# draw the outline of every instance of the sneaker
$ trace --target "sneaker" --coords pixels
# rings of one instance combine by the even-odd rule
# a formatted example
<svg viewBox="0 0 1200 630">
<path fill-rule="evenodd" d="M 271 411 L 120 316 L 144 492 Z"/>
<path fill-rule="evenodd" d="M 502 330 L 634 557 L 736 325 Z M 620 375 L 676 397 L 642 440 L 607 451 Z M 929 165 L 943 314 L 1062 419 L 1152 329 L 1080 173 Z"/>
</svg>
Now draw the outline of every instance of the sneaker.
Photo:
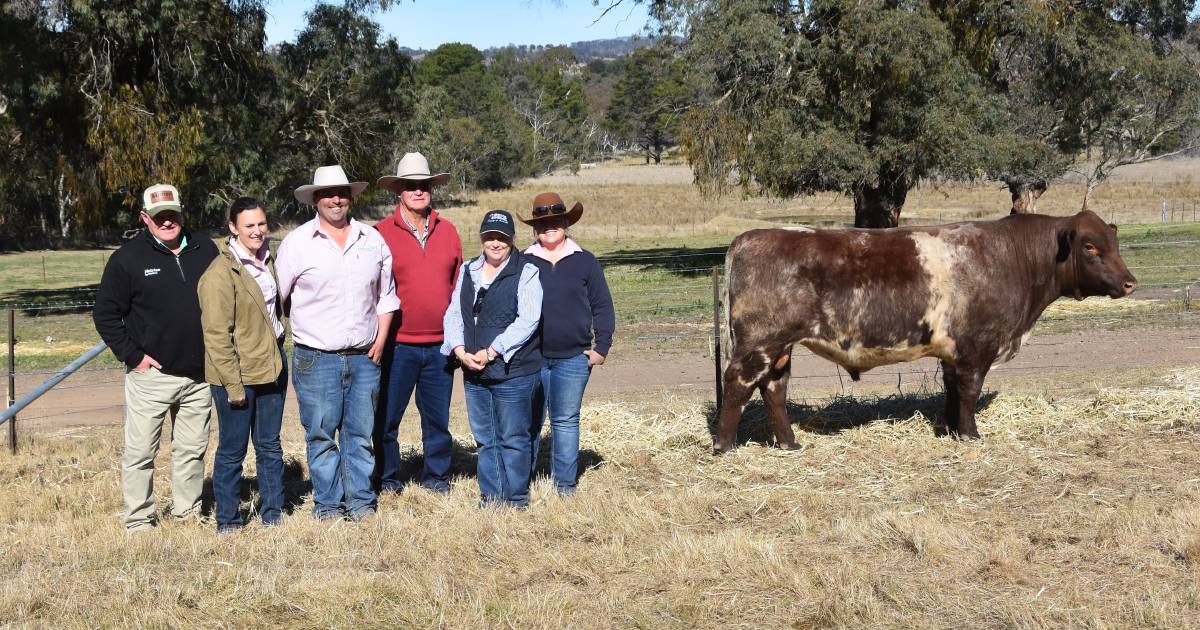
<svg viewBox="0 0 1200 630">
<path fill-rule="evenodd" d="M 448 494 L 451 490 L 450 484 L 445 481 L 424 481 L 420 483 L 421 487 L 433 492 L 441 494 Z"/>
<path fill-rule="evenodd" d="M 349 520 L 356 522 L 360 522 L 374 518 L 376 515 L 376 509 L 373 507 L 367 507 L 349 515 Z"/>
<path fill-rule="evenodd" d="M 157 524 L 152 522 L 147 523 L 142 523 L 126 528 L 126 534 L 131 536 L 151 532 L 157 528 Z"/>
<path fill-rule="evenodd" d="M 237 524 L 226 524 L 222 525 L 217 525 L 217 534 L 231 534 L 239 532 L 243 527 L 243 525 Z"/>
</svg>

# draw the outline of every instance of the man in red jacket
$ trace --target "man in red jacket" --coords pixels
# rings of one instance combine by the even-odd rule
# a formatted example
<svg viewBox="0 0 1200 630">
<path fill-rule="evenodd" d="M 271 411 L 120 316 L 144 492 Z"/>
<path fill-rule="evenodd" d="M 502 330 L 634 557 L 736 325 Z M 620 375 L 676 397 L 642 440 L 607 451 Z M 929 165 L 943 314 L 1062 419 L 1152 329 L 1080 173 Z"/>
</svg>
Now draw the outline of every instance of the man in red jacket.
<svg viewBox="0 0 1200 630">
<path fill-rule="evenodd" d="M 382 363 L 384 369 L 375 429 L 376 481 L 381 491 L 399 491 L 404 483 L 400 477 L 401 459 L 397 437 L 400 422 L 415 388 L 417 407 L 421 417 L 424 464 L 420 477 L 420 485 L 438 492 L 449 492 L 452 443 L 448 425 L 453 373 L 453 365 L 439 350 L 443 337 L 442 319 L 449 304 L 458 269 L 462 262 L 462 245 L 455 226 L 431 208 L 431 188 L 449 181 L 449 173 L 431 174 L 427 159 L 419 153 L 406 153 L 399 162 L 396 175 L 380 177 L 378 185 L 397 194 L 400 200 L 392 215 L 379 221 L 375 226 L 391 250 L 396 289 L 401 305 L 393 321 L 394 344 Z"/>
</svg>

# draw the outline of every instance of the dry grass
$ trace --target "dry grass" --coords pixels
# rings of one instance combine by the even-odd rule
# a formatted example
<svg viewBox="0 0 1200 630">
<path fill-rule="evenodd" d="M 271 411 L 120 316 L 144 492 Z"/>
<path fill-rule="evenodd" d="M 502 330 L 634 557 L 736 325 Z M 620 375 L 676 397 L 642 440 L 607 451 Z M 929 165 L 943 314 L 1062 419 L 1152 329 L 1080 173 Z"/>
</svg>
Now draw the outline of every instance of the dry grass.
<svg viewBox="0 0 1200 630">
<path fill-rule="evenodd" d="M 537 192 L 555 189 L 570 203 L 580 199 L 585 205 L 585 219 L 572 230 L 577 236 L 590 241 L 657 239 L 736 234 L 749 228 L 784 223 L 820 224 L 853 221 L 852 200 L 837 194 L 812 195 L 786 200 L 743 196 L 737 192 L 721 198 L 704 198 L 692 183 L 692 172 L 686 164 L 643 165 L 635 159 L 604 163 L 576 174 L 560 173 L 524 182 L 507 191 L 482 193 L 445 213 L 459 225 L 465 242 L 474 241 L 474 230 L 486 209 L 497 208 L 523 212 Z M 1192 220 L 1193 210 L 1200 213 L 1200 177 L 1196 176 L 1198 159 L 1184 159 L 1125 168 L 1094 192 L 1091 207 L 1108 219 L 1122 224 L 1159 222 L 1162 201 L 1167 200 L 1187 210 L 1187 220 Z M 921 224 L 1001 217 L 1008 214 L 1011 202 L 1007 189 L 995 182 L 947 183 L 924 182 L 910 193 L 901 220 Z M 1069 179 L 1054 183 L 1039 202 L 1039 212 L 1060 215 L 1076 213 L 1081 205 L 1083 185 Z"/>
<path fill-rule="evenodd" d="M 982 442 L 962 443 L 933 438 L 927 418 L 941 405 L 938 397 L 905 396 L 791 407 L 803 451 L 785 452 L 768 447 L 761 407 L 753 404 L 743 425 L 744 446 L 723 458 L 710 455 L 709 405 L 688 399 L 595 402 L 585 408 L 583 447 L 591 463 L 575 498 L 559 499 L 540 481 L 529 511 L 478 510 L 467 445 L 458 453 L 463 475 L 447 497 L 414 490 L 384 498 L 379 518 L 363 524 L 313 522 L 303 505 L 276 530 L 252 526 L 235 536 L 217 536 L 210 524 L 168 522 L 152 534 L 127 539 L 117 521 L 120 430 L 114 426 L 43 433 L 18 456 L 0 455 L 0 624 L 61 627 L 98 626 L 676 627 L 904 627 L 1191 626 L 1200 623 L 1200 439 L 1200 367 L 1162 375 L 1153 385 L 1058 398 L 1001 393 L 980 412 Z M 290 462 L 304 459 L 294 419 L 289 420 L 284 449 Z"/>
</svg>

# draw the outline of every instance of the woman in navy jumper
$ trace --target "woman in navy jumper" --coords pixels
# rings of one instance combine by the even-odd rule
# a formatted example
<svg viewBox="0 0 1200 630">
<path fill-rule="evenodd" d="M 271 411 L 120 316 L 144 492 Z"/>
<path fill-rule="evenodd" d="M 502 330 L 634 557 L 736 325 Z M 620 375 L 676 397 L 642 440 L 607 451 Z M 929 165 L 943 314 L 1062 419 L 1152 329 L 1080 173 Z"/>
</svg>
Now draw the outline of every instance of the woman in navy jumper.
<svg viewBox="0 0 1200 630">
<path fill-rule="evenodd" d="M 568 210 L 558 193 L 548 192 L 535 196 L 530 217 L 520 219 L 535 229 L 538 241 L 525 251 L 526 257 L 538 267 L 543 291 L 543 313 L 541 348 L 544 359 L 540 374 L 540 389 L 535 397 L 532 423 L 533 459 L 536 463 L 541 430 L 546 412 L 550 414 L 551 436 L 550 472 L 558 493 L 569 494 L 575 492 L 579 460 L 579 423 L 582 398 L 592 367 L 603 364 L 610 348 L 615 327 L 614 307 L 602 269 L 596 257 L 567 236 L 567 228 L 581 218 L 583 207 L 578 201 Z"/>
<path fill-rule="evenodd" d="M 542 291 L 537 268 L 512 246 L 516 228 L 512 216 L 504 210 L 488 210 L 479 230 L 483 254 L 462 264 L 443 323 L 445 333 L 442 354 L 455 356 L 462 364 L 468 419 L 479 447 L 477 473 L 483 505 L 501 504 L 522 508 L 527 505 L 531 461 L 530 410 L 542 363 L 537 327 L 541 316 Z"/>
</svg>

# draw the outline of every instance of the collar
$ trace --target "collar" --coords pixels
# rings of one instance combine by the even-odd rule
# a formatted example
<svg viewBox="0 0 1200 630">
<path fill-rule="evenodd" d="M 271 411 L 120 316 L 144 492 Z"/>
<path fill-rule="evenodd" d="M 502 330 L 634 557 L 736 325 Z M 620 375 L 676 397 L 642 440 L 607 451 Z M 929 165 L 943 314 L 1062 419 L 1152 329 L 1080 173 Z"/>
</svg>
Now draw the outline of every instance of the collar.
<svg viewBox="0 0 1200 630">
<path fill-rule="evenodd" d="M 187 236 L 186 232 L 181 231 L 179 251 L 182 252 L 188 246 Z M 170 248 L 166 246 L 164 242 L 154 235 L 147 229 L 146 232 L 153 240 L 157 244 L 170 251 Z"/>
<path fill-rule="evenodd" d="M 268 261 L 270 257 L 269 244 L 269 238 L 264 238 L 264 242 L 257 255 L 252 257 L 247 250 L 239 244 L 235 237 L 231 236 L 229 240 L 229 249 L 232 255 L 238 260 L 243 263 L 248 262 L 252 263 L 257 262 L 265 265 Z"/>
<path fill-rule="evenodd" d="M 401 204 L 396 204 L 392 217 L 394 223 L 397 227 L 404 228 L 408 227 L 408 222 L 402 213 L 403 209 Z M 434 225 L 439 219 L 438 212 L 431 207 L 428 215 L 426 218 L 426 230 L 431 231 Z"/>
<path fill-rule="evenodd" d="M 536 256 L 545 260 L 549 260 L 549 251 L 536 240 L 532 245 L 525 250 L 525 254 Z M 563 246 L 563 252 L 559 260 L 572 254 L 581 252 L 584 250 L 572 239 L 568 236 Z"/>
<path fill-rule="evenodd" d="M 485 263 L 486 255 L 481 253 L 478 257 L 472 260 L 469 264 L 468 269 L 473 272 L 480 271 Z M 503 271 L 508 265 L 519 253 L 514 249 L 497 270 L 497 274 Z"/>
<path fill-rule="evenodd" d="M 358 239 L 362 232 L 362 224 L 353 218 L 348 218 L 348 224 L 350 229 L 347 239 L 347 244 Z M 308 225 L 310 230 L 310 237 L 316 237 L 320 235 L 331 239 L 329 235 L 321 231 L 320 226 L 320 218 L 315 216 L 310 221 Z"/>
</svg>

